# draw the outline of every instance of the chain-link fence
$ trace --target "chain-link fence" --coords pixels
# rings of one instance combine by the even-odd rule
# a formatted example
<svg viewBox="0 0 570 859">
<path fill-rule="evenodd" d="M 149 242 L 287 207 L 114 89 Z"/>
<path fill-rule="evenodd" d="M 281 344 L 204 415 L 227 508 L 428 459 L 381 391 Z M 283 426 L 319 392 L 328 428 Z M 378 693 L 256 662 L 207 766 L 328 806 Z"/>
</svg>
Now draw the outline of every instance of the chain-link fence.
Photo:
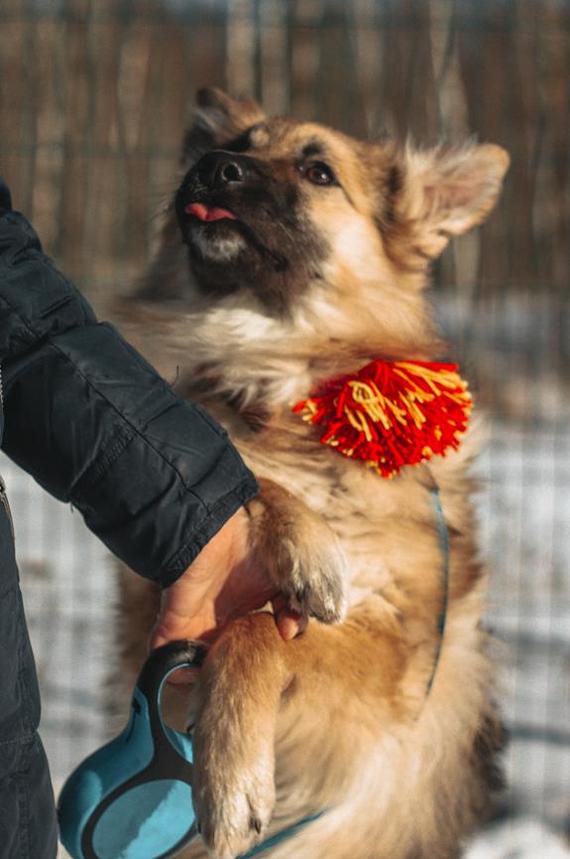
<svg viewBox="0 0 570 859">
<path fill-rule="evenodd" d="M 356 135 L 370 137 L 384 132 L 424 143 L 475 136 L 504 145 L 513 158 L 503 198 L 496 212 L 479 231 L 455 241 L 436 267 L 434 293 L 443 326 L 490 416 L 490 433 L 480 468 L 484 481 L 479 503 L 484 541 L 493 571 L 489 621 L 504 640 L 505 710 L 513 736 L 507 759 L 511 785 L 508 799 L 511 813 L 527 813 L 563 831 L 570 823 L 570 501 L 570 297 L 569 284 L 570 154 L 570 0 L 17 0 L 2 0 L 0 7 L 0 171 L 10 183 L 16 205 L 32 218 L 48 251 L 101 309 L 143 269 L 156 237 L 156 213 L 174 189 L 180 142 L 195 88 L 208 84 L 258 96 L 268 111 L 323 121 Z M 24 584 L 44 693 L 44 730 L 56 781 L 104 737 L 103 680 L 108 660 L 114 583 L 105 554 L 74 517 L 6 463 L 7 478 L 14 506 Z"/>
</svg>

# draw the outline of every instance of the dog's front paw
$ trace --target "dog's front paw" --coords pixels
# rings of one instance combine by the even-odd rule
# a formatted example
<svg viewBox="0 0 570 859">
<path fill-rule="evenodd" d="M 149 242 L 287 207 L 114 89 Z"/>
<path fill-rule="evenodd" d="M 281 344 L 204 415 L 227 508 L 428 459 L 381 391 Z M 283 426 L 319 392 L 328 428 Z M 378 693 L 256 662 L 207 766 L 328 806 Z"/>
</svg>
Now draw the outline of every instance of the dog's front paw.
<svg viewBox="0 0 570 859">
<path fill-rule="evenodd" d="M 338 539 L 323 518 L 286 490 L 271 481 L 260 479 L 261 495 L 248 505 L 252 519 L 257 549 L 263 553 L 267 568 L 273 576 L 280 593 L 286 597 L 291 607 L 306 616 L 312 616 L 326 623 L 339 622 L 345 614 L 347 603 L 347 588 L 348 576 L 346 559 Z"/>
<path fill-rule="evenodd" d="M 237 766 L 229 763 L 226 756 L 222 755 L 223 760 L 213 760 L 203 749 L 196 755 L 201 764 L 195 769 L 194 801 L 201 835 L 211 855 L 219 859 L 233 859 L 246 851 L 261 840 L 270 820 L 275 798 L 273 768 L 256 762 Z"/>
<path fill-rule="evenodd" d="M 273 559 L 273 567 L 279 589 L 287 598 L 290 606 L 306 616 L 312 616 L 325 623 L 333 623 L 342 620 L 345 614 L 347 601 L 346 594 L 347 571 L 344 555 L 334 534 L 323 523 L 321 527 L 312 529 L 313 534 L 307 534 L 305 539 L 299 539 L 299 535 L 285 536 L 274 546 Z"/>
</svg>

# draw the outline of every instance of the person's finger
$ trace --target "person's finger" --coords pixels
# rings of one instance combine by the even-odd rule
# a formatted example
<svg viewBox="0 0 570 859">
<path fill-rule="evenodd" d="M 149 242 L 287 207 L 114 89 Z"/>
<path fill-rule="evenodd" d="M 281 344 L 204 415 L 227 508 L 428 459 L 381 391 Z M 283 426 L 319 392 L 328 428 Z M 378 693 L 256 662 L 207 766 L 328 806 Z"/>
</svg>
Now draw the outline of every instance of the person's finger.
<svg viewBox="0 0 570 859">
<path fill-rule="evenodd" d="M 301 626 L 303 619 L 301 615 L 293 615 L 284 611 L 277 615 L 277 626 L 280 634 L 284 641 L 290 641 L 302 632 Z"/>
<path fill-rule="evenodd" d="M 280 595 L 272 600 L 275 621 L 280 635 L 285 641 L 289 641 L 302 633 L 306 628 L 308 620 L 305 616 L 289 607 L 284 597 Z"/>
</svg>

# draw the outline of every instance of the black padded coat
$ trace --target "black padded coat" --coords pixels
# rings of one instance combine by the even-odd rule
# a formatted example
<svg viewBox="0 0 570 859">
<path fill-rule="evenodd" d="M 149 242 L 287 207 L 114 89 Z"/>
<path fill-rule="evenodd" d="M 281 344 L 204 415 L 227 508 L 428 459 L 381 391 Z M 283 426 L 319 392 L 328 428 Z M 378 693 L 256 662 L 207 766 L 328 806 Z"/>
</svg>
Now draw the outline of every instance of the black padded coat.
<svg viewBox="0 0 570 859">
<path fill-rule="evenodd" d="M 107 323 L 99 323 L 88 303 L 42 252 L 37 235 L 23 216 L 11 210 L 9 193 L 0 180 L 0 362 L 3 386 L 2 397 L 3 450 L 54 496 L 73 505 L 109 549 L 140 574 L 167 586 L 175 580 L 228 518 L 258 490 L 255 481 L 228 440 L 225 431 L 198 407 L 180 400 L 165 381 Z M 55 855 L 56 826 L 48 768 L 37 732 L 40 710 L 36 675 L 24 619 L 6 497 L 0 484 L 0 859 L 52 859 Z"/>
</svg>

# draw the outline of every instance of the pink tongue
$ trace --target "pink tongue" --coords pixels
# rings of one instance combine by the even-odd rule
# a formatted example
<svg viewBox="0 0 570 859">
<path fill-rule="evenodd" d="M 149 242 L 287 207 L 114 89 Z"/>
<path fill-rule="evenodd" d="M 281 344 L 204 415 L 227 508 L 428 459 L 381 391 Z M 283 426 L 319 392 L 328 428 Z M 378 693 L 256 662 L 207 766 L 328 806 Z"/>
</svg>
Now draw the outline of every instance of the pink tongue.
<svg viewBox="0 0 570 859">
<path fill-rule="evenodd" d="M 197 202 L 189 203 L 185 208 L 185 213 L 196 216 L 199 220 L 206 221 L 215 221 L 223 219 L 236 219 L 235 215 L 225 209 L 212 206 Z"/>
</svg>

